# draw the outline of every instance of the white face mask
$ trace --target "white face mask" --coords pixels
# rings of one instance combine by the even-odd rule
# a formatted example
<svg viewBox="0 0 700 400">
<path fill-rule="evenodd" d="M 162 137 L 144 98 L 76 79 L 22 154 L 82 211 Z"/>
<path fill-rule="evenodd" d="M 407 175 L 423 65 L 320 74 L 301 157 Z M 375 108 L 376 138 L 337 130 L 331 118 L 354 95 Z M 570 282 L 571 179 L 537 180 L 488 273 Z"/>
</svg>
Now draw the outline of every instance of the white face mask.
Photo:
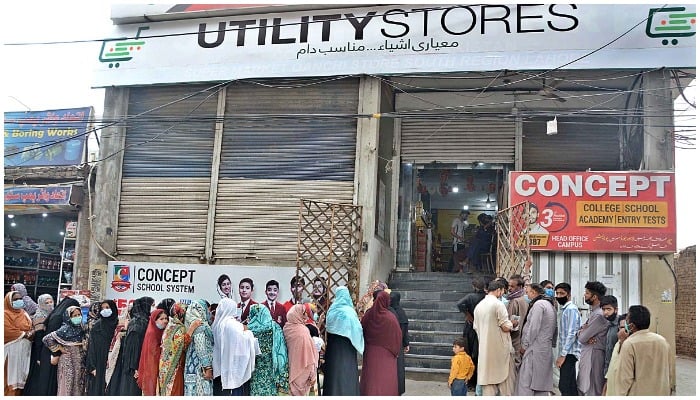
<svg viewBox="0 0 700 400">
<path fill-rule="evenodd" d="M 107 318 L 111 316 L 112 314 L 112 310 L 110 309 L 103 309 L 100 311 L 100 315 L 105 318 Z"/>
</svg>

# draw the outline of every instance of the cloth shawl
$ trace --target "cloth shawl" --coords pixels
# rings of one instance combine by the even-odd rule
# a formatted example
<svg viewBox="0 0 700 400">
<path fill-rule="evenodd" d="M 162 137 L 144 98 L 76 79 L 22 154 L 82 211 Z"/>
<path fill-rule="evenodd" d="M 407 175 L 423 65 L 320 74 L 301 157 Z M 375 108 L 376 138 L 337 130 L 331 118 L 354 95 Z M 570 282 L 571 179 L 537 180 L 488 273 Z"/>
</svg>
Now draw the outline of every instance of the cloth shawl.
<svg viewBox="0 0 700 400">
<path fill-rule="evenodd" d="M 524 295 L 525 291 L 524 292 L 524 288 L 521 288 L 509 294 L 508 293 L 507 298 L 509 301 L 515 299 L 519 298 Z"/>
<path fill-rule="evenodd" d="M 316 369 L 318 365 L 318 358 L 319 354 L 316 350 L 308 329 L 305 324 L 307 317 L 305 306 L 301 304 L 296 304 L 291 308 L 287 314 L 287 322 L 284 327 L 283 331 L 288 350 L 289 370 L 289 381 L 292 382 L 304 374 L 308 367 Z"/>
<path fill-rule="evenodd" d="M 386 349 L 397 357 L 401 348 L 393 345 L 397 343 L 402 344 L 402 332 L 398 321 L 394 314 L 389 310 L 390 298 L 389 294 L 382 290 L 377 296 L 372 307 L 364 315 L 361 322 L 363 329 L 366 344 L 380 346 Z"/>
<path fill-rule="evenodd" d="M 237 304 L 235 300 L 223 297 L 219 302 L 216 310 L 215 319 L 211 327 L 214 338 L 213 367 L 213 376 L 217 377 L 221 375 L 221 349 L 223 341 L 223 321 L 229 318 L 235 318 L 237 310 Z"/>
<path fill-rule="evenodd" d="M 57 330 L 63 325 L 64 317 L 65 312 L 68 308 L 73 306 L 80 307 L 80 303 L 75 299 L 71 297 L 67 297 L 60 301 L 49 315 L 46 321 L 46 335 Z"/>
<path fill-rule="evenodd" d="M 384 290 L 388 288 L 388 284 L 378 280 L 376 280 L 369 284 L 368 290 L 360 299 L 357 306 L 360 313 L 364 313 L 365 312 L 372 307 L 375 298 L 374 294 L 375 292 Z"/>
<path fill-rule="evenodd" d="M 212 330 L 209 323 L 209 312 L 208 312 L 205 300 L 200 299 L 195 301 L 194 301 L 189 305 L 185 314 L 185 327 L 188 329 L 194 321 L 199 320 L 203 323 L 193 332 L 192 336 L 203 334 L 214 342 Z M 212 365 L 212 360 L 211 356 L 214 349 L 209 349 L 209 355 L 200 356 L 200 362 L 202 366 L 208 366 Z M 217 315 L 218 313 L 218 307 L 217 309 Z"/>
<path fill-rule="evenodd" d="M 53 297 L 49 294 L 41 294 L 37 300 L 37 304 L 38 308 L 34 314 L 31 318 L 34 326 L 37 330 L 45 329 L 45 322 L 48 316 L 53 309 Z M 47 304 L 48 300 L 52 300 L 52 305 L 50 308 Z"/>
<path fill-rule="evenodd" d="M 326 331 L 329 333 L 342 336 L 348 338 L 356 350 L 361 354 L 364 352 L 364 339 L 362 327 L 356 311 L 353 306 L 349 291 L 346 286 L 338 286 L 335 290 L 335 297 L 326 315 Z"/>
<path fill-rule="evenodd" d="M 269 309 L 263 305 L 252 305 L 250 311 L 248 328 L 256 338 L 267 333 L 272 334 L 272 355 L 274 379 L 278 380 L 281 378 L 286 380 L 286 375 L 288 372 L 288 353 L 284 336 L 282 329 L 273 319 Z M 281 385 L 282 381 L 277 383 Z"/>
<path fill-rule="evenodd" d="M 187 307 L 184 303 L 176 303 L 171 306 L 170 313 L 171 317 L 169 322 L 163 333 L 162 350 L 159 365 L 158 381 L 159 395 L 166 396 L 172 394 L 172 386 L 174 382 L 174 376 L 180 364 L 181 359 L 185 356 L 186 344 L 186 329 L 184 325 L 184 319 Z"/>
<path fill-rule="evenodd" d="M 222 299 L 217 308 L 217 320 L 221 310 L 225 316 L 219 321 L 214 343 L 218 342 L 217 350 L 220 355 L 219 370 L 223 389 L 236 389 L 240 387 L 252 377 L 252 373 L 255 367 L 256 341 L 251 331 L 246 331 L 244 325 L 231 315 L 235 310 L 236 304 L 229 301 L 231 299 Z M 256 304 L 250 307 L 261 307 L 267 310 L 264 306 Z"/>
<path fill-rule="evenodd" d="M 16 283 L 12 285 L 11 290 L 18 292 L 22 295 L 25 305 L 24 310 L 32 317 L 36 311 L 38 307 L 37 303 L 29 296 L 25 285 L 21 283 Z"/>
<path fill-rule="evenodd" d="M 105 381 L 106 385 L 109 385 L 112 376 L 115 370 L 120 352 L 122 341 L 125 335 L 126 331 L 123 326 L 128 323 L 130 316 L 130 310 L 128 307 L 123 309 L 119 317 L 119 321 L 113 333 L 112 339 L 110 344 L 105 375 Z"/>
<path fill-rule="evenodd" d="M 161 353 L 161 344 L 164 331 L 157 327 L 156 321 L 164 312 L 167 316 L 167 311 L 158 308 L 151 312 L 148 326 L 145 333 L 140 356 L 138 369 L 139 373 L 137 381 L 138 386 L 142 389 L 143 395 L 150 396 L 155 396 L 157 385 L 159 364 Z"/>
<path fill-rule="evenodd" d="M 70 306 L 64 313 L 63 320 L 63 324 L 55 333 L 58 339 L 58 342 L 64 345 L 74 345 L 83 341 L 85 335 L 82 324 L 83 323 L 76 325 L 71 322 L 71 314 L 76 310 L 80 311 L 80 307 L 76 306 Z"/>
<path fill-rule="evenodd" d="M 171 311 L 173 305 L 177 303 L 174 299 L 170 298 L 165 298 L 155 307 L 158 309 L 164 310 L 169 315 L 167 316 L 172 316 Z"/>
<path fill-rule="evenodd" d="M 100 315 L 98 319 L 93 326 L 90 334 L 99 336 L 101 340 L 107 341 L 112 339 L 113 335 L 118 323 L 118 310 L 116 304 L 113 300 L 104 300 L 98 304 L 101 310 L 102 304 L 107 304 L 112 312 L 110 316 L 105 318 Z"/>
<path fill-rule="evenodd" d="M 6 344 L 20 338 L 24 332 L 31 330 L 32 326 L 30 317 L 24 309 L 14 309 L 12 306 L 12 295 L 19 292 L 11 291 L 5 296 L 4 323 L 4 343 Z"/>
</svg>

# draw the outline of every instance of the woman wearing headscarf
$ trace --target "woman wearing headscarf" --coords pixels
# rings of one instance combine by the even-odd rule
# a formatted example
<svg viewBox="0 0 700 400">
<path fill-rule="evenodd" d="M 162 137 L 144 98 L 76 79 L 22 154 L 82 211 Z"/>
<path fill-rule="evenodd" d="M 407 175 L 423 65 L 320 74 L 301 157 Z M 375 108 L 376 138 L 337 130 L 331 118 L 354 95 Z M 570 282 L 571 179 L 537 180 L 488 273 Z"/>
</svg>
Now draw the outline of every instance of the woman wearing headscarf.
<svg viewBox="0 0 700 400">
<path fill-rule="evenodd" d="M 143 342 L 139 362 L 137 383 L 145 396 L 155 396 L 157 391 L 159 361 L 161 356 L 163 332 L 167 325 L 169 320 L 168 313 L 164 310 L 157 308 L 150 314 L 149 322 Z"/>
<path fill-rule="evenodd" d="M 108 395 L 113 396 L 119 395 L 121 384 L 121 380 L 123 368 L 123 359 L 121 356 L 121 350 L 128 325 L 128 323 L 131 318 L 133 307 L 133 302 L 121 311 L 109 348 L 107 359 L 107 364 L 105 374 L 106 391 Z"/>
<path fill-rule="evenodd" d="M 305 304 L 297 304 L 291 307 L 287 315 L 287 322 L 283 330 L 288 350 L 289 372 L 289 386 L 291 395 L 298 396 L 307 396 L 311 388 L 316 382 L 317 377 L 316 372 L 318 366 L 319 354 L 310 335 L 309 330 L 306 326 L 306 321 L 311 317 Z"/>
<path fill-rule="evenodd" d="M 20 292 L 15 291 L 11 291 L 5 296 L 4 313 L 4 369 L 5 373 L 4 378 L 4 395 L 11 396 L 19 395 L 21 390 L 25 387 L 25 383 L 29 372 L 31 353 L 31 340 L 34 334 L 30 317 L 24 309 L 24 301 Z"/>
<path fill-rule="evenodd" d="M 143 342 L 149 322 L 150 310 L 154 303 L 153 297 L 141 297 L 133 302 L 131 318 L 129 322 L 121 349 L 122 369 L 120 384 L 119 395 L 128 396 L 140 396 L 142 392 L 137 383 L 139 372 L 138 370 Z"/>
<path fill-rule="evenodd" d="M 117 307 L 115 302 L 111 300 L 105 300 L 99 303 L 95 303 L 100 307 L 98 313 L 99 317 L 93 325 L 88 341 L 86 360 L 86 368 L 87 374 L 86 385 L 87 395 L 98 396 L 102 396 L 106 394 L 106 386 L 105 379 L 109 349 L 118 321 Z"/>
<path fill-rule="evenodd" d="M 155 307 L 158 309 L 165 310 L 169 317 L 172 317 L 171 313 L 173 305 L 177 302 L 172 298 L 165 298 Z"/>
<path fill-rule="evenodd" d="M 38 307 L 37 303 L 29 296 L 25 285 L 21 283 L 16 283 L 11 286 L 11 291 L 15 291 L 20 293 L 24 302 L 25 306 L 24 307 L 24 311 L 27 312 L 30 317 L 32 317 L 36 311 Z"/>
<path fill-rule="evenodd" d="M 209 325 L 208 307 L 205 301 L 200 299 L 193 302 L 187 309 L 185 316 L 185 325 L 188 329 L 195 321 L 201 321 L 201 325 L 195 329 L 192 335 L 192 341 L 186 353 L 184 376 L 184 391 L 185 396 L 213 396 L 213 376 L 212 361 L 214 341 L 212 331 Z"/>
<path fill-rule="evenodd" d="M 201 325 L 202 321 L 194 321 L 186 331 L 184 323 L 187 306 L 182 303 L 176 303 L 172 305 L 170 313 L 171 317 L 169 322 L 163 334 L 162 350 L 159 364 L 158 387 L 158 395 L 163 396 L 184 396 L 184 374 L 185 352 L 191 342 L 191 336 L 196 329 Z"/>
<path fill-rule="evenodd" d="M 32 382 L 36 383 L 40 368 L 40 359 L 42 350 L 44 346 L 42 340 L 46 333 L 46 325 L 48 316 L 54 308 L 54 302 L 51 294 L 43 294 L 38 297 L 37 302 L 38 307 L 35 313 L 31 318 L 33 326 L 35 332 L 32 344 L 29 372 L 23 393 L 26 395 L 31 395 L 30 390 Z"/>
<path fill-rule="evenodd" d="M 390 294 L 390 310 L 396 317 L 401 328 L 402 336 L 402 351 L 400 351 L 397 360 L 397 374 L 399 395 L 402 395 L 405 391 L 405 368 L 404 353 L 409 351 L 408 323 L 408 318 L 404 310 L 400 305 L 400 301 L 401 297 L 399 292 L 393 290 Z"/>
<path fill-rule="evenodd" d="M 43 340 L 46 347 L 52 352 L 51 363 L 57 366 L 57 377 L 58 383 L 57 396 L 82 396 L 84 393 L 84 383 L 85 371 L 84 362 L 85 358 L 84 341 L 84 328 L 82 324 L 82 313 L 80 307 L 74 306 L 70 306 L 64 314 L 63 325 L 57 330 L 46 335 Z"/>
<path fill-rule="evenodd" d="M 258 368 L 255 363 L 256 351 L 256 346 L 254 334 L 235 318 L 236 312 L 236 303 L 231 299 L 223 298 L 219 304 L 213 327 L 214 343 L 213 371 L 215 376 L 220 376 L 222 394 L 238 396 L 247 395 L 250 387 L 247 383 L 251 378 L 253 370 Z M 250 309 L 249 320 L 252 314 L 253 305 Z"/>
<path fill-rule="evenodd" d="M 289 393 L 288 351 L 282 328 L 274 321 L 268 308 L 261 304 L 251 305 L 248 328 L 258 341 L 260 353 L 255 356 L 254 369 L 251 381 L 251 396 L 275 396 L 279 393 Z"/>
<path fill-rule="evenodd" d="M 326 318 L 327 343 L 325 352 L 323 391 L 323 396 L 360 396 L 359 377 L 357 365 L 357 353 L 363 354 L 365 345 L 362 328 L 357 314 L 353 306 L 349 291 L 346 286 L 340 286 L 335 289 L 335 297 L 327 313 Z"/>
<path fill-rule="evenodd" d="M 360 391 L 362 396 L 373 395 L 381 395 L 398 396 L 397 367 L 397 358 L 402 349 L 402 338 L 401 329 L 397 319 L 389 310 L 390 296 L 386 291 L 380 291 L 377 296 L 372 307 L 366 312 L 361 321 L 365 342 L 365 347 L 360 384 Z"/>
<path fill-rule="evenodd" d="M 57 366 L 51 363 L 51 352 L 48 347 L 44 345 L 42 337 L 41 349 L 39 353 L 39 363 L 36 374 L 32 374 L 31 378 L 25 386 L 24 395 L 39 396 L 56 396 L 58 390 L 57 371 Z M 68 297 L 61 300 L 49 314 L 45 321 L 45 328 L 44 335 L 48 335 L 62 327 L 65 313 L 69 307 L 80 307 L 80 303 L 72 297 Z"/>
<path fill-rule="evenodd" d="M 374 299 L 376 296 L 376 292 L 384 290 L 389 287 L 383 281 L 376 280 L 371 282 L 366 293 L 362 296 L 358 302 L 357 307 L 360 318 L 362 318 L 365 312 L 371 308 L 373 304 Z"/>
</svg>

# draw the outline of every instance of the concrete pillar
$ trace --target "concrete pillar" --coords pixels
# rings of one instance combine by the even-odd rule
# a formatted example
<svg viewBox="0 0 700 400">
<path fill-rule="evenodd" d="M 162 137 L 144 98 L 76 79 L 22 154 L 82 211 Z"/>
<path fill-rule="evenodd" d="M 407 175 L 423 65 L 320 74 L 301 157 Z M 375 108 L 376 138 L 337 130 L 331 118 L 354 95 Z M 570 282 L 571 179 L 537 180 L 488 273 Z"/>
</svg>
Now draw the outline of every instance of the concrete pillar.
<svg viewBox="0 0 700 400">
<path fill-rule="evenodd" d="M 644 74 L 643 80 L 644 140 L 643 170 L 662 171 L 672 170 L 674 166 L 673 106 L 673 100 L 670 85 L 669 70 L 661 69 Z"/>
<path fill-rule="evenodd" d="M 125 145 L 126 123 L 121 123 L 103 129 L 101 133 L 100 150 L 99 158 L 103 159 L 112 155 L 113 156 L 100 162 L 93 171 L 94 179 L 94 184 L 90 185 L 92 192 L 92 222 L 90 226 L 94 239 L 90 241 L 89 256 L 89 265 L 103 265 L 112 260 L 96 245 L 95 240 L 108 254 L 114 254 L 116 250 L 116 240 L 123 159 L 123 150 Z M 105 96 L 104 113 L 103 117 L 105 121 L 117 121 L 127 116 L 129 88 L 106 88 Z M 90 209 L 86 207 L 86 212 L 90 214 Z"/>
<path fill-rule="evenodd" d="M 360 251 L 360 279 L 359 283 L 360 295 L 364 294 L 370 282 L 375 279 L 387 279 L 392 267 L 392 254 L 389 246 L 377 238 L 375 234 L 377 197 L 377 183 L 378 155 L 380 123 L 378 118 L 358 118 L 355 171 L 355 184 L 356 204 L 363 206 L 362 217 L 363 242 L 367 244 L 367 251 Z M 375 78 L 369 77 L 360 78 L 358 114 L 374 114 L 380 112 L 381 100 L 381 82 Z"/>
</svg>

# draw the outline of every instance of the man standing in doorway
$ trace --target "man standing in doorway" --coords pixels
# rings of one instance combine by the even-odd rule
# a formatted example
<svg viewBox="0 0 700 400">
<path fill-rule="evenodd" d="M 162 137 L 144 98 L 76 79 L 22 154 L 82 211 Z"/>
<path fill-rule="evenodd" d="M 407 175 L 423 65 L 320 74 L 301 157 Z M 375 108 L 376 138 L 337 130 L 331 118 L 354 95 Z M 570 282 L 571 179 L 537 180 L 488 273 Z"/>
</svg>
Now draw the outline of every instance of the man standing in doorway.
<svg viewBox="0 0 700 400">
<path fill-rule="evenodd" d="M 671 396 L 675 391 L 675 361 L 670 346 L 664 337 L 649 331 L 650 321 L 650 311 L 645 307 L 640 305 L 630 306 L 626 319 L 626 330 L 631 334 L 620 347 L 619 360 L 619 368 L 615 376 L 619 391 L 623 396 Z"/>
<path fill-rule="evenodd" d="M 468 217 L 470 213 L 466 210 L 462 210 L 459 215 L 460 216 L 454 218 L 451 225 L 451 233 L 453 240 L 453 255 L 448 264 L 448 272 L 453 272 L 456 268 L 458 271 L 462 268 L 458 263 L 464 259 L 466 248 L 464 240 L 464 235 L 467 224 Z"/>
<path fill-rule="evenodd" d="M 579 394 L 589 396 L 601 396 L 605 378 L 603 374 L 605 359 L 606 338 L 609 323 L 605 318 L 600 307 L 600 299 L 605 295 L 607 288 L 599 281 L 590 281 L 585 284 L 584 301 L 591 307 L 588 319 L 578 332 L 578 342 L 582 345 L 577 382 Z"/>
<path fill-rule="evenodd" d="M 509 333 L 514 328 L 514 323 L 510 321 L 507 310 L 501 299 L 505 291 L 504 285 L 497 281 L 491 281 L 488 286 L 488 294 L 474 309 L 474 327 L 479 339 L 478 374 L 477 384 L 482 387 L 483 396 L 511 396 L 514 388 L 509 384 L 509 374 L 513 368 L 513 349 Z"/>
<path fill-rule="evenodd" d="M 561 282 L 555 286 L 556 301 L 562 306 L 559 334 L 559 352 L 556 362 L 556 366 L 560 369 L 559 390 L 562 396 L 578 396 L 578 392 L 576 378 L 576 363 L 580 356 L 580 345 L 577 340 L 577 334 L 581 324 L 580 314 L 577 307 L 571 300 L 571 287 L 569 283 Z"/>
</svg>

